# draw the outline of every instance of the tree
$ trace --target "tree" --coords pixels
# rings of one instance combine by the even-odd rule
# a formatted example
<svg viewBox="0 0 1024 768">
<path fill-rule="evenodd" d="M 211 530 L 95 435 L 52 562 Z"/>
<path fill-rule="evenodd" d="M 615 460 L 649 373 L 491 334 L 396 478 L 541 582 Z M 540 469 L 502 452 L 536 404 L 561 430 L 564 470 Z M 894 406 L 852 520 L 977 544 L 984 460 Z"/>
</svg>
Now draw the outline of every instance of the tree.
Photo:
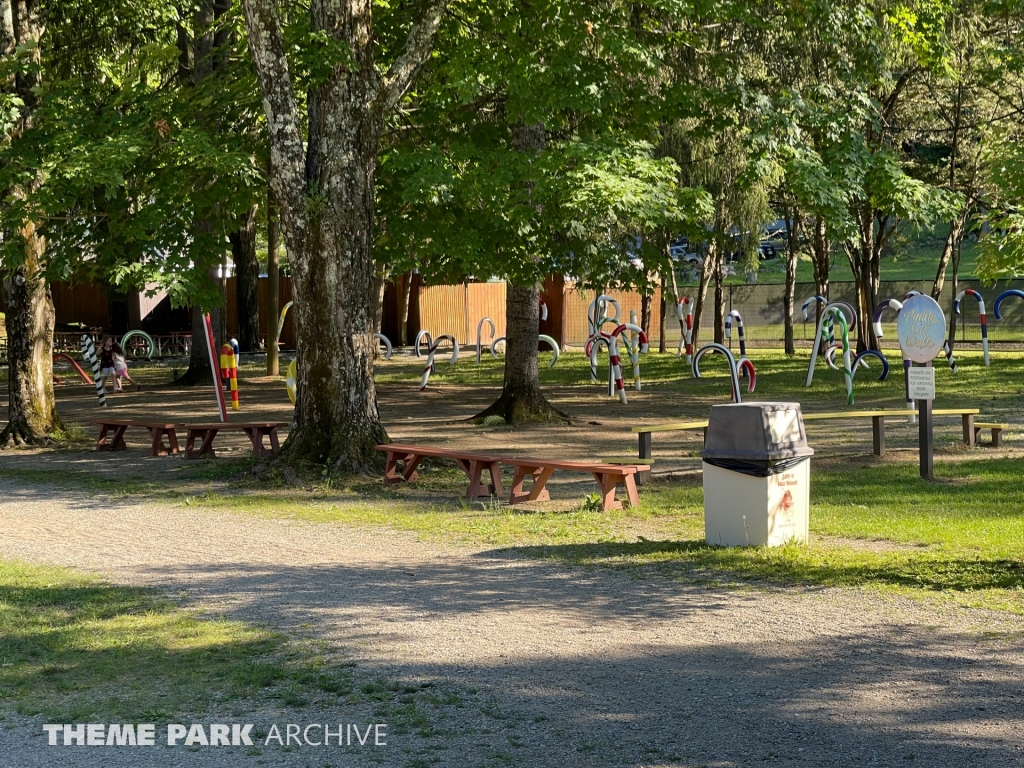
<svg viewBox="0 0 1024 768">
<path fill-rule="evenodd" d="M 13 226 L 2 230 L 5 248 L 3 289 L 5 294 L 9 368 L 8 380 L 9 394 L 8 424 L 0 434 L 0 445 L 46 442 L 62 426 L 54 399 L 52 368 L 52 344 L 55 316 L 48 284 L 44 275 L 46 242 L 36 218 L 29 213 Z M 44 10 L 40 1 L 26 0 L 14 6 L 11 0 L 0 0 L 0 142 L 10 145 L 32 130 L 36 116 L 42 79 L 41 41 L 45 30 Z M 31 168 L 19 181 L 0 186 L 4 200 L 22 201 L 43 183 L 39 172 Z"/>
<path fill-rule="evenodd" d="M 229 234 L 236 281 L 236 304 L 239 328 L 238 339 L 240 350 L 247 352 L 259 351 L 261 344 L 259 325 L 258 283 L 259 277 L 259 263 L 257 258 L 256 237 L 256 220 L 257 206 L 253 205 L 239 220 L 239 228 Z"/>
<path fill-rule="evenodd" d="M 270 181 L 279 210 L 292 273 L 297 333 L 297 390 L 295 426 L 277 460 L 293 464 L 311 462 L 342 472 L 374 471 L 382 462 L 374 446 L 388 439 L 378 414 L 373 376 L 374 340 L 377 295 L 373 256 L 374 182 L 380 138 L 385 121 L 404 96 L 428 56 L 447 1 L 429 2 L 422 16 L 411 24 L 405 43 L 384 72 L 378 69 L 376 48 L 396 42 L 374 30 L 374 8 L 370 0 L 315 0 L 311 3 L 302 50 L 313 64 L 306 80 L 307 121 L 299 107 L 281 16 L 274 0 L 243 0 L 249 44 L 264 100 L 273 170 Z M 302 126 L 308 124 L 304 142 Z"/>
</svg>

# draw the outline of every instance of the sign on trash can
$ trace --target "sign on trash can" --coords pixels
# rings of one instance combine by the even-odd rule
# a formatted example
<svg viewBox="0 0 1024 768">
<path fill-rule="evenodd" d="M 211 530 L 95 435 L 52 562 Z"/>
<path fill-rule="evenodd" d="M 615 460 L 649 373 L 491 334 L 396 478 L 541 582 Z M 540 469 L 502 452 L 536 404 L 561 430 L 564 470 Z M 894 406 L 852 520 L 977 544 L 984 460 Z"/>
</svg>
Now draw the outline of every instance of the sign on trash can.
<svg viewBox="0 0 1024 768">
<path fill-rule="evenodd" d="M 813 450 L 808 446 L 799 403 L 765 403 L 716 404 L 711 410 L 703 457 L 703 483 L 705 502 L 705 533 L 707 543 L 725 546 L 777 546 L 793 541 L 806 543 L 808 539 L 810 462 Z"/>
</svg>

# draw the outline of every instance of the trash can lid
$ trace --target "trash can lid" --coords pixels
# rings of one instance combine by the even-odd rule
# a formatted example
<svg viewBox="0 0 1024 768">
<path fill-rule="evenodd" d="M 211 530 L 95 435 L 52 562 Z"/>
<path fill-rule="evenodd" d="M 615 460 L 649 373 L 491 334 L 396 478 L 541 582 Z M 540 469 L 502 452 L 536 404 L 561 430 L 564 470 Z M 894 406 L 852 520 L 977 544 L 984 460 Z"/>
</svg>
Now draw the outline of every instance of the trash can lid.
<svg viewBox="0 0 1024 768">
<path fill-rule="evenodd" d="M 705 459 L 738 459 L 750 461 L 766 461 L 811 456 L 815 452 L 808 446 L 799 403 L 771 402 L 749 402 L 716 405 L 712 406 L 706 436 L 705 447 L 701 455 Z"/>
</svg>

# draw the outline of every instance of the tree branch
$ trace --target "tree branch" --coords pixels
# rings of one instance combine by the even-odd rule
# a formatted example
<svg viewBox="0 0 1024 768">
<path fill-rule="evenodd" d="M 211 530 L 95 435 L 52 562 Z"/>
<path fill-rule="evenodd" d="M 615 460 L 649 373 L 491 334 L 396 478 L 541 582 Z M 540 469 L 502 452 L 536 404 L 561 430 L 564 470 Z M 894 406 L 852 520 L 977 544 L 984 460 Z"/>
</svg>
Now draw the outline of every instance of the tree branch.
<svg viewBox="0 0 1024 768">
<path fill-rule="evenodd" d="M 428 7 L 421 19 L 411 26 L 404 50 L 392 64 L 382 82 L 375 104 L 378 113 L 382 116 L 387 115 L 399 102 L 410 86 L 418 70 L 427 60 L 431 52 L 435 35 L 448 4 L 449 0 L 434 0 Z"/>
<path fill-rule="evenodd" d="M 267 118 L 272 167 L 274 171 L 269 180 L 283 218 L 293 220 L 304 215 L 302 197 L 305 189 L 304 150 L 296 101 L 275 0 L 243 0 L 242 4 L 249 38 L 249 44 L 261 89 L 264 109 Z"/>
</svg>

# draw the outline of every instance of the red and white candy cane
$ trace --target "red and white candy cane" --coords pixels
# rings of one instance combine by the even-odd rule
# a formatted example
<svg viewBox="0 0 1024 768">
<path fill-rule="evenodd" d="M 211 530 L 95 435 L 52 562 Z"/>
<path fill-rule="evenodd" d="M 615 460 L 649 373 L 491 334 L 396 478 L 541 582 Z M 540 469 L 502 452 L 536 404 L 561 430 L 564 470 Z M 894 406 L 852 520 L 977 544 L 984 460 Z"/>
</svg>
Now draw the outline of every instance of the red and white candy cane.
<svg viewBox="0 0 1024 768">
<path fill-rule="evenodd" d="M 962 291 L 955 297 L 954 304 L 954 312 L 957 316 L 961 314 L 961 305 L 962 299 L 967 296 L 977 299 L 983 347 L 984 363 L 986 366 L 990 366 L 989 352 L 989 343 L 987 333 L 987 320 L 985 303 L 983 298 L 979 292 L 973 289 L 967 289 Z"/>
<path fill-rule="evenodd" d="M 434 359 L 440 344 L 444 340 L 449 340 L 453 345 L 453 355 L 449 362 L 452 365 L 456 364 L 459 356 L 459 346 L 457 341 L 454 336 L 446 334 L 438 337 L 429 348 L 427 362 L 422 377 L 419 391 L 423 391 L 427 386 L 430 374 L 434 371 Z"/>
<path fill-rule="evenodd" d="M 736 310 L 731 310 L 727 315 L 725 319 L 725 335 L 727 339 L 731 339 L 731 329 L 733 318 L 735 318 L 740 348 L 740 355 L 738 359 L 738 363 L 746 359 L 745 333 L 742 315 Z M 740 371 L 745 370 L 740 365 Z"/>
<path fill-rule="evenodd" d="M 682 356 L 684 346 L 688 364 L 692 363 L 693 348 L 692 343 L 693 311 L 693 303 L 690 297 L 682 297 L 677 300 L 677 316 L 682 326 L 682 333 L 677 350 L 677 358 Z"/>
<path fill-rule="evenodd" d="M 621 361 L 619 354 L 617 339 L 617 335 L 613 335 L 609 340 L 609 354 L 611 374 L 614 381 L 614 388 L 618 394 L 620 401 L 624 404 L 628 403 L 626 395 L 622 376 Z"/>
<path fill-rule="evenodd" d="M 228 422 L 226 403 L 220 380 L 217 374 L 219 370 L 212 323 L 209 313 L 204 313 L 204 321 L 209 359 L 211 369 L 221 422 Z"/>
<path fill-rule="evenodd" d="M 628 330 L 632 333 L 636 334 L 639 341 L 638 349 L 634 349 L 630 347 L 633 369 L 634 387 L 637 391 L 641 390 L 639 359 L 639 352 L 647 353 L 649 350 L 649 342 L 647 336 L 640 326 L 630 323 L 625 323 L 618 326 L 611 334 L 613 339 L 619 337 L 624 331 Z"/>
<path fill-rule="evenodd" d="M 420 330 L 415 338 L 414 349 L 414 353 L 417 358 L 422 357 L 421 344 L 425 343 L 428 348 L 434 343 L 431 334 L 426 330 Z"/>
</svg>

